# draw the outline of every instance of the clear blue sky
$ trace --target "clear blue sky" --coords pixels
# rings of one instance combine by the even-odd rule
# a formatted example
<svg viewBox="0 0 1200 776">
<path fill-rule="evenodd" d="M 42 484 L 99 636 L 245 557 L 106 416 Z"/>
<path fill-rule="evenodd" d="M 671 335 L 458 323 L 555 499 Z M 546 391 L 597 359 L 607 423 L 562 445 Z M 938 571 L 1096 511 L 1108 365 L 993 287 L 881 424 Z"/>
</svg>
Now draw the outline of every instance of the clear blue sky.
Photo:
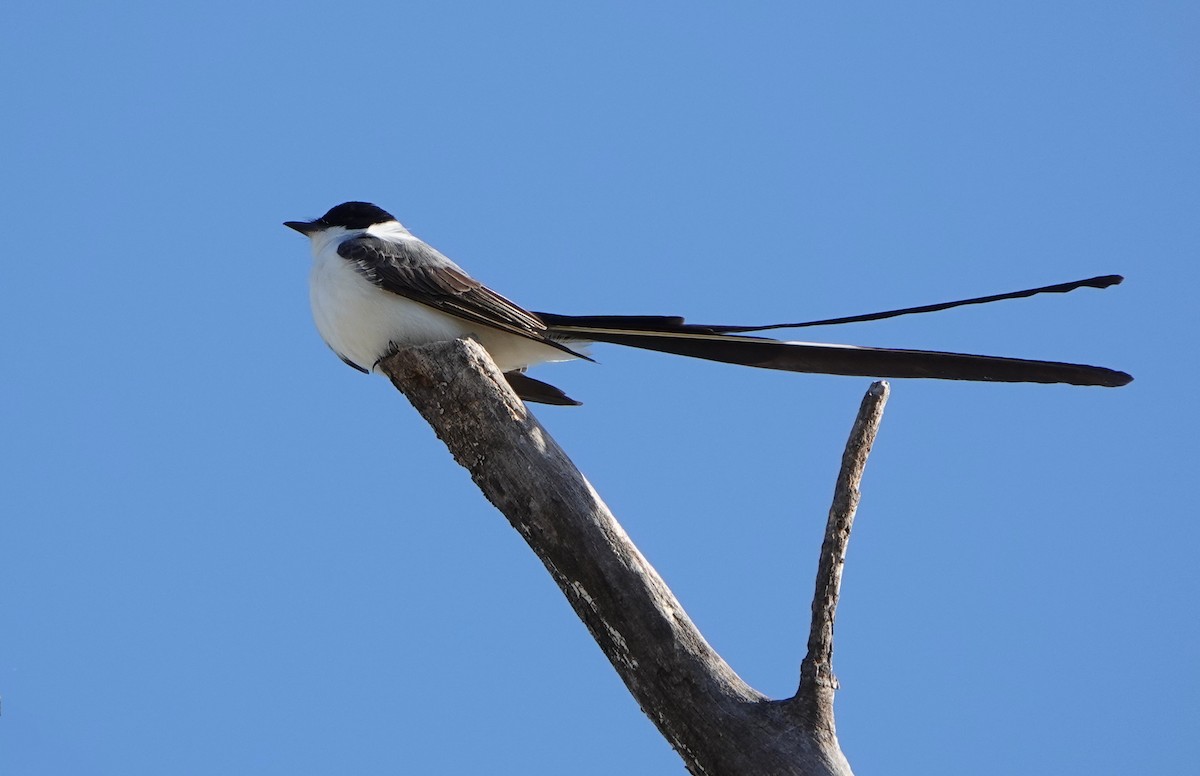
<svg viewBox="0 0 1200 776">
<path fill-rule="evenodd" d="M 837 625 L 838 728 L 848 759 L 861 774 L 1185 773 L 1200 756 L 1196 395 L 1200 226 L 1200 15 L 1192 2 L 827 4 L 565 3 L 217 3 L 18 3 L 7 10 L 0 45 L 4 89 L 0 413 L 0 771 L 6 774 L 665 774 L 684 772 L 526 547 L 387 381 L 348 370 L 319 341 L 308 315 L 306 243 L 279 222 L 315 216 L 342 199 L 373 199 L 488 284 L 532 308 L 571 313 L 680 313 L 701 321 L 746 323 L 858 313 L 1116 272 L 1129 277 L 1122 287 L 805 334 L 836 341 L 1084 361 L 1130 370 L 1138 380 L 1122 390 L 897 381 L 867 478 Z M 717 648 L 752 685 L 778 698 L 796 685 L 819 538 L 842 446 L 867 380 L 764 372 L 598 347 L 599 365 L 577 363 L 537 371 L 585 402 L 584 408 L 538 410 Z"/>
</svg>

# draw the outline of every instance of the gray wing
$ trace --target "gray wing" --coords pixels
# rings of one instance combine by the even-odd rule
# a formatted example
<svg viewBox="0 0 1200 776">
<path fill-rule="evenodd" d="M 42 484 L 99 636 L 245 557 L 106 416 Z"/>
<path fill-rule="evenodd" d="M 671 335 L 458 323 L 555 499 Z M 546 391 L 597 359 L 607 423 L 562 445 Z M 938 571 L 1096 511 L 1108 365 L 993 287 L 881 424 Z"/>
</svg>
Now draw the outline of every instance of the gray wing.
<svg viewBox="0 0 1200 776">
<path fill-rule="evenodd" d="M 391 241 L 367 235 L 363 235 L 343 242 L 336 250 L 340 256 L 353 264 L 365 279 L 381 289 L 408 298 L 457 317 L 522 336 L 573 352 L 547 338 L 546 326 L 538 316 L 524 309 L 473 279 L 442 254 L 419 240 Z"/>
</svg>

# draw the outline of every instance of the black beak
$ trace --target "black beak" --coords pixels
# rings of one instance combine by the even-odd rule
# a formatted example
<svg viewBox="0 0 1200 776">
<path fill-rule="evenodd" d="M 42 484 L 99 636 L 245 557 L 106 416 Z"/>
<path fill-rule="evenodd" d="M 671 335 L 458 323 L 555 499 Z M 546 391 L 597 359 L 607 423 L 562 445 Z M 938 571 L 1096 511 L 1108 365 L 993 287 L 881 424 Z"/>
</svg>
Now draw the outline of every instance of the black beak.
<svg viewBox="0 0 1200 776">
<path fill-rule="evenodd" d="M 283 225 L 307 236 L 319 231 L 325 227 L 318 221 L 288 221 L 283 223 Z"/>
</svg>

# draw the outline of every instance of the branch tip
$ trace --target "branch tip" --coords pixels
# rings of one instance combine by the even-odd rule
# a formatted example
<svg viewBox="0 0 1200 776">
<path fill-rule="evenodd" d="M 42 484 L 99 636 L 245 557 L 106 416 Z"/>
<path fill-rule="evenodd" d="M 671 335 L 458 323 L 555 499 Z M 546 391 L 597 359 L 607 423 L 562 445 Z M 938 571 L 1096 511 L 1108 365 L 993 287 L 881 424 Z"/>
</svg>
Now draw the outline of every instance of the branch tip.
<svg viewBox="0 0 1200 776">
<path fill-rule="evenodd" d="M 837 682 L 832 670 L 833 627 L 848 543 L 860 495 L 860 488 L 867 458 L 876 438 L 890 389 L 889 384 L 883 380 L 872 383 L 864 396 L 846 444 L 829 514 L 818 564 L 807 653 L 801 664 L 801 682 L 793 701 L 801 705 L 813 718 L 816 723 L 826 727 L 832 733 L 834 726 L 832 701 Z"/>
</svg>

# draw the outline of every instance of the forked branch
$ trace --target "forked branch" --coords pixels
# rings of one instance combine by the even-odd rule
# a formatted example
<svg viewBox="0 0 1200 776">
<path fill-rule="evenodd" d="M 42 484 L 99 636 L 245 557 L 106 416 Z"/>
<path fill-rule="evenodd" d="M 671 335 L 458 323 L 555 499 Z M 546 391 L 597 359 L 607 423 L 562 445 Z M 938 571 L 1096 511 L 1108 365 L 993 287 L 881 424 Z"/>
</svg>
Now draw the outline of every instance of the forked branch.
<svg viewBox="0 0 1200 776">
<path fill-rule="evenodd" d="M 679 753 L 691 773 L 720 775 L 851 774 L 834 735 L 830 662 L 833 607 L 862 468 L 886 395 L 886 385 L 876 384 L 864 404 L 844 460 L 835 503 L 822 562 L 818 591 L 809 658 L 814 681 L 805 678 L 796 698 L 774 702 L 747 685 L 707 643 L 659 575 L 644 558 L 580 472 L 511 390 L 484 350 L 473 341 L 461 340 L 401 350 L 381 361 L 381 368 L 426 419 L 487 498 L 501 511 L 539 557 L 642 708 Z M 857 474 L 846 472 L 846 461 L 856 462 Z"/>
</svg>

